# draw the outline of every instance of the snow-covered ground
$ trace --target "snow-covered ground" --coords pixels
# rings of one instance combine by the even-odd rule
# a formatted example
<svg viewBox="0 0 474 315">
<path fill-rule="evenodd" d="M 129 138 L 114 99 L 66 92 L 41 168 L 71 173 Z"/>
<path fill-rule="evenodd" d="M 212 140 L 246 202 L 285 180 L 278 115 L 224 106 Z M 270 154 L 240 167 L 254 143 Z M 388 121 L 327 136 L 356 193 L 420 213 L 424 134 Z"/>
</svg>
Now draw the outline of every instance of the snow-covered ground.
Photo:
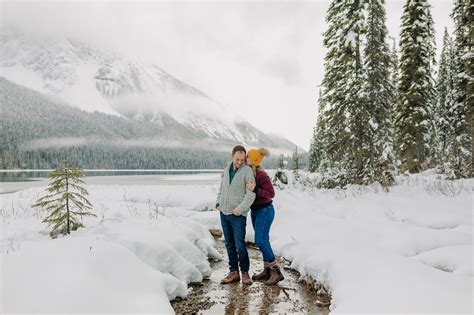
<svg viewBox="0 0 474 315">
<path fill-rule="evenodd" d="M 75 232 L 70 236 L 54 240 L 49 238 L 47 229 L 41 222 L 44 214 L 29 207 L 45 187 L 34 187 L 14 193 L 1 195 L 1 235 L 0 244 L 2 276 L 0 290 L 1 312 L 153 312 L 164 313 L 173 312 L 168 300 L 187 294 L 186 283 L 200 281 L 212 272 L 207 258 L 219 256 L 214 249 L 214 242 L 207 229 L 220 227 L 218 214 L 212 210 L 219 182 L 184 181 L 180 183 L 153 185 L 139 185 L 135 179 L 133 184 L 108 185 L 90 184 L 88 188 L 97 218 L 85 220 L 86 228 Z M 310 275 L 332 291 L 331 311 L 368 313 L 411 312 L 473 313 L 473 233 L 472 180 L 450 182 L 438 179 L 431 173 L 397 178 L 397 184 L 387 192 L 375 185 L 367 187 L 350 187 L 346 190 L 323 190 L 297 184 L 278 191 L 275 200 L 276 216 L 271 233 L 271 240 L 277 254 L 285 256 L 302 275 Z M 249 221 L 247 239 L 253 241 L 253 232 Z"/>
</svg>

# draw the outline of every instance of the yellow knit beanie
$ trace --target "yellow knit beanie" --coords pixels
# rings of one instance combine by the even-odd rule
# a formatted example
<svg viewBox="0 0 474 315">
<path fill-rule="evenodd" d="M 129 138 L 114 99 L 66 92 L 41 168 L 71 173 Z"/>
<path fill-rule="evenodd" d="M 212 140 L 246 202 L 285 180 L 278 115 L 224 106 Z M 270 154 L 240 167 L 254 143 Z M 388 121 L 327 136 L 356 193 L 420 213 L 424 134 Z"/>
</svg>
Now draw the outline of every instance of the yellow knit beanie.
<svg viewBox="0 0 474 315">
<path fill-rule="evenodd" d="M 264 157 L 269 155 L 269 153 L 268 149 L 262 148 L 258 149 L 250 149 L 247 154 L 247 158 L 250 163 L 255 166 L 259 166 L 262 162 L 264 158 Z"/>
</svg>

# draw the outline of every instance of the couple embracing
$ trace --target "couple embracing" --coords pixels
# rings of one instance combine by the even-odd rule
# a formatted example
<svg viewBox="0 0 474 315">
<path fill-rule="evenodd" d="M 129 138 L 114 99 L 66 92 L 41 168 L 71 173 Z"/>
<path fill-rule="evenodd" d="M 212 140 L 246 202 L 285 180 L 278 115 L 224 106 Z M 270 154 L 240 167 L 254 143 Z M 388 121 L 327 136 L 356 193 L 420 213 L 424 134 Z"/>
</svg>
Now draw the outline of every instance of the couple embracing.
<svg viewBox="0 0 474 315">
<path fill-rule="evenodd" d="M 252 149 L 247 152 L 243 146 L 235 146 L 232 151 L 232 160 L 224 170 L 216 202 L 216 208 L 219 212 L 229 261 L 229 274 L 220 282 L 224 284 L 241 281 L 246 285 L 252 284 L 249 274 L 250 263 L 245 241 L 247 217 L 250 211 L 252 225 L 255 231 L 255 243 L 263 255 L 264 267 L 262 273 L 252 275 L 252 280 L 260 280 L 269 285 L 276 284 L 284 278 L 277 264 L 269 239 L 270 228 L 275 215 L 272 200 L 275 194 L 272 183 L 266 172 L 262 169 L 261 164 L 264 158 L 269 152 L 265 149 Z M 240 277 L 239 268 L 241 273 Z"/>
</svg>

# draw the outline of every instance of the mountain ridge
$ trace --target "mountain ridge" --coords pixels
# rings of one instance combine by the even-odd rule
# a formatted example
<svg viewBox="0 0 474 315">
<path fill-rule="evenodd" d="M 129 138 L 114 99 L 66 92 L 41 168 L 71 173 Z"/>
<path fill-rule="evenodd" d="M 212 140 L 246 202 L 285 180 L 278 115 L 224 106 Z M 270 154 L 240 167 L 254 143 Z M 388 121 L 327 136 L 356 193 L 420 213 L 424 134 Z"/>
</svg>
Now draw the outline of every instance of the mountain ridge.
<svg viewBox="0 0 474 315">
<path fill-rule="evenodd" d="M 56 40 L 55 42 L 38 44 L 15 32 L 3 32 L 0 36 L 0 57 L 1 73 L 6 79 L 45 94 L 53 95 L 67 103 L 89 112 L 98 111 L 134 120 L 155 122 L 161 125 L 163 120 L 172 119 L 194 133 L 201 135 L 202 139 L 240 143 L 253 146 L 269 146 L 290 152 L 296 145 L 290 141 L 277 136 L 266 134 L 242 118 L 230 108 L 213 100 L 203 92 L 175 78 L 155 64 L 147 65 L 134 60 L 122 58 L 117 55 L 105 54 L 79 42 L 69 39 Z"/>
</svg>

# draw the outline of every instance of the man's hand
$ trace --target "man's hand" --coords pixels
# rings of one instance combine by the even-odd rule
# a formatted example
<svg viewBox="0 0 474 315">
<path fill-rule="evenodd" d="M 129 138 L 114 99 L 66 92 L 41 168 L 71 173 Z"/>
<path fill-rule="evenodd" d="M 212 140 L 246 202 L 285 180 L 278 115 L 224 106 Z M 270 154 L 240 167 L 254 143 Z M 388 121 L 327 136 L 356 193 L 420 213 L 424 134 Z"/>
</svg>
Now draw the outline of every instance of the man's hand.
<svg viewBox="0 0 474 315">
<path fill-rule="evenodd" d="M 249 191 L 253 191 L 256 185 L 255 183 L 251 182 L 247 182 L 246 185 L 246 189 L 251 190 Z"/>
<path fill-rule="evenodd" d="M 222 212 L 222 210 L 221 209 L 217 207 L 216 210 L 220 212 Z"/>
<path fill-rule="evenodd" d="M 220 177 L 223 178 L 224 177 L 224 173 L 222 170 L 220 173 Z"/>
<path fill-rule="evenodd" d="M 240 216 L 240 214 L 237 210 L 236 208 L 235 208 L 231 210 L 232 214 L 238 216 Z"/>
</svg>

